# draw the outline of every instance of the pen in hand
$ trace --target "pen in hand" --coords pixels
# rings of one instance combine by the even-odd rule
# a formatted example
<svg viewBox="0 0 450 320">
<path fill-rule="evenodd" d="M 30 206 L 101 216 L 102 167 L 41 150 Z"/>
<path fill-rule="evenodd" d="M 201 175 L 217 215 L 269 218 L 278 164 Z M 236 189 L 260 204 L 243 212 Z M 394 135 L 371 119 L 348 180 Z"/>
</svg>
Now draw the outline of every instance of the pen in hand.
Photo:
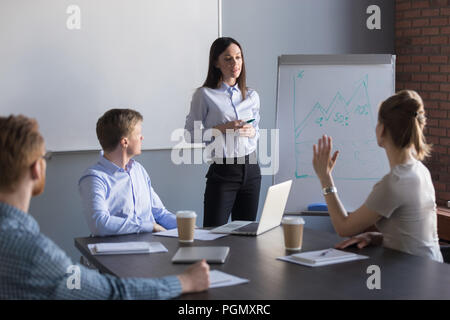
<svg viewBox="0 0 450 320">
<path fill-rule="evenodd" d="M 241 120 L 240 119 L 241 123 L 240 127 L 242 128 L 244 125 L 249 124 L 256 120 L 257 119 L 252 118 L 254 119 L 245 120 Z"/>
</svg>

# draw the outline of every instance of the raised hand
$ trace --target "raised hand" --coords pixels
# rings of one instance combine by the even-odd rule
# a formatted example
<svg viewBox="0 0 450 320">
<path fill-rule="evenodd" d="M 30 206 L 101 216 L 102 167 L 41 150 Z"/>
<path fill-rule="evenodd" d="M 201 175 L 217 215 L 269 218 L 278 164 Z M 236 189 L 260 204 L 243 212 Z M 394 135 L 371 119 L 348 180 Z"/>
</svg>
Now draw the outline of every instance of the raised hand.
<svg viewBox="0 0 450 320">
<path fill-rule="evenodd" d="M 318 144 L 313 144 L 313 166 L 316 173 L 319 179 L 323 181 L 329 178 L 336 162 L 339 152 L 339 151 L 334 152 L 333 156 L 331 156 L 332 148 L 332 138 L 325 135 L 323 135 L 321 139 L 318 140 Z"/>
</svg>

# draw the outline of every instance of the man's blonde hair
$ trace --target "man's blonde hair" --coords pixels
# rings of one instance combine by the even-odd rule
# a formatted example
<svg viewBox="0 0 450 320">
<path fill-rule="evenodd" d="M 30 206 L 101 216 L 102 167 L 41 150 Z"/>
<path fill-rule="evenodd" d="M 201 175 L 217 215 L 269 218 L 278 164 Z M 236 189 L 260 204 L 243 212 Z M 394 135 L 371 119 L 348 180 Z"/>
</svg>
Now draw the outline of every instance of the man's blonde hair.
<svg viewBox="0 0 450 320">
<path fill-rule="evenodd" d="M 111 109 L 98 119 L 96 127 L 96 131 L 98 139 L 103 150 L 109 152 L 114 150 L 118 145 L 121 139 L 130 135 L 138 122 L 143 120 L 142 115 L 137 111 L 129 109 Z"/>
<path fill-rule="evenodd" d="M 22 115 L 15 116 L 11 115 L 8 117 L 0 117 L 0 191 L 11 192 L 15 190 L 17 184 L 26 172 L 27 168 L 33 164 L 39 158 L 44 143 L 44 139 L 39 132 L 38 122 L 34 119 L 30 119 Z"/>
</svg>

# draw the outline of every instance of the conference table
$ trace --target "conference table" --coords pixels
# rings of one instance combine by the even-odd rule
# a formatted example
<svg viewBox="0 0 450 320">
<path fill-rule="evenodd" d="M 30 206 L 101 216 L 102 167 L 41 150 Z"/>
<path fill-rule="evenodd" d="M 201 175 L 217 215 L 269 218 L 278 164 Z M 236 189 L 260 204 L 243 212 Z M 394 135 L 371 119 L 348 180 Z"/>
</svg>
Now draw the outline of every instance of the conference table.
<svg viewBox="0 0 450 320">
<path fill-rule="evenodd" d="M 382 247 L 350 248 L 345 250 L 368 256 L 368 259 L 354 261 L 318 267 L 308 267 L 276 259 L 292 253 L 284 249 L 282 226 L 280 226 L 256 237 L 231 235 L 211 241 L 202 241 L 196 240 L 191 244 L 180 244 L 177 238 L 157 236 L 149 233 L 104 237 L 91 237 L 75 238 L 75 246 L 100 272 L 122 277 L 157 277 L 181 273 L 189 265 L 183 264 L 172 264 L 171 259 L 180 246 L 230 246 L 230 252 L 224 264 L 211 264 L 211 270 L 218 270 L 241 278 L 250 279 L 249 283 L 228 287 L 214 288 L 204 292 L 182 295 L 178 299 L 254 300 L 345 299 L 450 299 L 450 264 L 440 263 Z M 91 255 L 87 244 L 106 242 L 127 242 L 136 241 L 161 242 L 169 251 L 162 253 L 114 255 Z M 330 248 L 343 239 L 332 233 L 305 228 L 302 252 Z M 379 267 L 380 289 L 375 288 L 369 289 L 373 271 L 369 267 L 374 265 Z"/>
</svg>

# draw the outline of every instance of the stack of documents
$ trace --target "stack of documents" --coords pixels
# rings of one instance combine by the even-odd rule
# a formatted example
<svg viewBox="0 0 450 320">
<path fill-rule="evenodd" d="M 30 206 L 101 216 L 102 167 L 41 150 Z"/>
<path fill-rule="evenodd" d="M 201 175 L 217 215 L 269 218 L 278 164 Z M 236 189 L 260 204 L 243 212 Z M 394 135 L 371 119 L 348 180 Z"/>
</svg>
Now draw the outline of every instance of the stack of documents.
<svg viewBox="0 0 450 320">
<path fill-rule="evenodd" d="M 365 259 L 369 258 L 367 256 L 359 255 L 355 253 L 347 252 L 331 248 L 329 249 L 312 251 L 294 254 L 287 256 L 277 258 L 280 260 L 291 262 L 303 265 L 315 267 L 316 266 L 321 266 L 344 262 Z"/>
<path fill-rule="evenodd" d="M 146 253 L 165 252 L 169 251 L 160 243 L 158 242 L 122 242 L 118 243 L 103 243 L 89 244 L 88 247 L 92 255 L 122 254 L 135 254 Z"/>
</svg>

